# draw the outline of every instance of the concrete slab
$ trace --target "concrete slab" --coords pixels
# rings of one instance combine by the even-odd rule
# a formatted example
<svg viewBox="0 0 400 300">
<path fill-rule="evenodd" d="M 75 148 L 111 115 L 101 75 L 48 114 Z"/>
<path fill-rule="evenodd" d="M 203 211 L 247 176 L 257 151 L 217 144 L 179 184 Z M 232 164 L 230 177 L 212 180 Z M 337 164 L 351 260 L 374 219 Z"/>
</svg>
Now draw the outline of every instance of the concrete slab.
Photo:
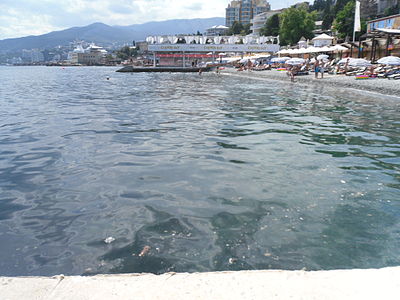
<svg viewBox="0 0 400 300">
<path fill-rule="evenodd" d="M 14 300 L 29 299 L 79 300 L 122 299 L 208 299 L 224 300 L 245 299 L 255 300 L 260 299 L 296 299 L 317 300 L 373 299 L 398 300 L 400 293 L 400 268 L 387 268 L 375 270 L 344 270 L 311 272 L 299 271 L 251 271 L 187 274 L 177 274 L 171 273 L 158 276 L 149 274 L 111 275 L 102 275 L 91 277 L 66 277 L 59 281 L 47 278 L 1 278 L 0 299 Z"/>
<path fill-rule="evenodd" d="M 60 278 L 58 276 L 50 278 L 28 277 L 12 278 L 0 277 L 0 299 L 3 300 L 26 299 L 38 300 L 47 299 L 46 297 L 52 293 L 56 288 L 60 282 Z"/>
</svg>

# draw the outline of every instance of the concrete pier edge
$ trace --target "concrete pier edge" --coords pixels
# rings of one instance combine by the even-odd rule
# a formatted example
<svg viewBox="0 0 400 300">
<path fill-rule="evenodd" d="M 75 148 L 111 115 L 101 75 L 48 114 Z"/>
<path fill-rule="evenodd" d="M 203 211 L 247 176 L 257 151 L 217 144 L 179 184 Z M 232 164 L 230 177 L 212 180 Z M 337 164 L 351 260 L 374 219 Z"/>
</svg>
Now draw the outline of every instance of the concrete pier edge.
<svg viewBox="0 0 400 300">
<path fill-rule="evenodd" d="M 61 300 L 66 299 L 82 300 L 87 299 L 108 299 L 207 299 L 226 300 L 239 299 L 316 299 L 321 300 L 340 299 L 374 299 L 397 300 L 400 296 L 400 266 L 380 269 L 317 271 L 308 272 L 304 271 L 250 271 L 199 273 L 169 273 L 161 275 L 145 274 L 101 275 L 90 277 L 73 276 L 67 277 L 62 275 L 51 277 L 0 277 L 0 300 L 17 300 L 32 299 L 36 300 L 49 299 Z"/>
</svg>

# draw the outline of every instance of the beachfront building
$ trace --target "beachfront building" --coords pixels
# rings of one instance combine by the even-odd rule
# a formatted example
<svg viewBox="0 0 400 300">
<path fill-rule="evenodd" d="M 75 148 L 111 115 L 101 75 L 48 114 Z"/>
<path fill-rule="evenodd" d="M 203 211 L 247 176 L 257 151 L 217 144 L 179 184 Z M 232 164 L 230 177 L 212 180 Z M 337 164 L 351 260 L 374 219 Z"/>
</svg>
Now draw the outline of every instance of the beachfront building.
<svg viewBox="0 0 400 300">
<path fill-rule="evenodd" d="M 226 9 L 226 26 L 231 27 L 235 21 L 239 22 L 245 25 L 250 24 L 252 19 L 256 16 L 260 14 L 271 10 L 271 6 L 267 0 L 235 0 L 230 3 Z"/>
<path fill-rule="evenodd" d="M 214 26 L 206 30 L 206 35 L 209 36 L 222 36 L 227 34 L 227 32 L 229 29 L 228 27 L 221 25 L 216 25 L 218 26 Z"/>
<path fill-rule="evenodd" d="M 251 25 L 252 34 L 256 36 L 259 36 L 262 28 L 263 28 L 268 19 L 272 17 L 274 15 L 282 13 L 283 10 L 272 10 L 261 13 L 255 16 L 254 17 L 251 21 L 252 27 Z"/>
<path fill-rule="evenodd" d="M 87 48 L 85 49 L 80 45 L 75 49 L 71 52 L 70 51 L 68 59 L 71 63 L 75 64 L 92 65 L 97 65 L 102 64 L 105 62 L 105 58 L 107 54 L 107 51 L 101 47 L 92 44 Z"/>
<path fill-rule="evenodd" d="M 370 33 L 376 30 L 381 29 L 400 30 L 400 14 L 396 15 L 373 20 L 369 22 L 368 23 L 368 32 Z"/>
<path fill-rule="evenodd" d="M 367 33 L 370 40 L 368 41 L 364 41 L 363 43 L 366 47 L 366 51 L 370 52 L 370 56 L 373 61 L 383 56 L 396 55 L 400 55 L 400 14 L 396 15 L 390 16 L 389 17 L 381 18 L 369 21 L 367 27 Z"/>
<path fill-rule="evenodd" d="M 213 61 L 219 60 L 229 53 L 234 53 L 241 55 L 248 53 L 268 53 L 272 54 L 278 52 L 280 48 L 279 41 L 279 37 L 269 37 L 263 36 L 259 37 L 251 36 L 214 36 L 180 35 L 175 36 L 150 36 L 145 40 L 148 44 L 148 50 L 153 53 L 153 63 L 155 67 L 158 61 L 161 63 L 158 65 L 166 65 L 165 60 L 168 59 L 173 61 L 176 65 L 185 66 L 196 65 L 205 59 Z"/>
</svg>

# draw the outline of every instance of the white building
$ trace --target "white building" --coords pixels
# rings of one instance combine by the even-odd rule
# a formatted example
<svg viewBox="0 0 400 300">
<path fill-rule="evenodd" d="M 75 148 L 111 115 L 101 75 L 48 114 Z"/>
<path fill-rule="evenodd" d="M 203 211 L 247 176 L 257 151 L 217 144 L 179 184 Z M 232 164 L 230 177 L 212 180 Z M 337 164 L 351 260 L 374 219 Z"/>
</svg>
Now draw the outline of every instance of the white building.
<svg viewBox="0 0 400 300">
<path fill-rule="evenodd" d="M 271 6 L 267 0 L 235 0 L 230 2 L 230 3 L 226 9 L 226 26 L 230 28 L 235 21 L 242 23 L 243 25 L 250 24 L 251 20 L 257 15 L 267 11 L 271 11 Z"/>
<path fill-rule="evenodd" d="M 257 15 L 251 20 L 252 26 L 251 25 L 252 34 L 258 36 L 260 36 L 261 29 L 263 28 L 268 19 L 274 15 L 279 14 L 284 10 L 272 10 Z"/>
<path fill-rule="evenodd" d="M 228 27 L 221 25 L 216 25 L 218 26 L 214 26 L 206 30 L 206 35 L 211 36 L 223 36 L 227 34 L 227 32 L 229 29 Z"/>
<path fill-rule="evenodd" d="M 101 47 L 91 44 L 87 49 L 83 49 L 81 45 L 77 47 L 74 51 L 70 52 L 68 56 L 70 62 L 73 63 L 77 64 L 94 65 L 98 65 L 104 63 L 104 60 L 107 54 L 107 51 Z"/>
</svg>

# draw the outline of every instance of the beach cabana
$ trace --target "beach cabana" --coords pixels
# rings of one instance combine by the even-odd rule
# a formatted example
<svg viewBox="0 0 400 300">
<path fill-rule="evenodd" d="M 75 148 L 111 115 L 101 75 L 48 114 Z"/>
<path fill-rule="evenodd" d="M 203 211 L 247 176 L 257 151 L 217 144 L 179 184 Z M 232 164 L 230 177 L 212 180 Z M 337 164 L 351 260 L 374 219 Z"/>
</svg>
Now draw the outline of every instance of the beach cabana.
<svg viewBox="0 0 400 300">
<path fill-rule="evenodd" d="M 326 34 L 322 34 L 316 37 L 312 40 L 314 44 L 315 47 L 318 47 L 331 46 L 333 42 L 334 38 Z"/>
</svg>

